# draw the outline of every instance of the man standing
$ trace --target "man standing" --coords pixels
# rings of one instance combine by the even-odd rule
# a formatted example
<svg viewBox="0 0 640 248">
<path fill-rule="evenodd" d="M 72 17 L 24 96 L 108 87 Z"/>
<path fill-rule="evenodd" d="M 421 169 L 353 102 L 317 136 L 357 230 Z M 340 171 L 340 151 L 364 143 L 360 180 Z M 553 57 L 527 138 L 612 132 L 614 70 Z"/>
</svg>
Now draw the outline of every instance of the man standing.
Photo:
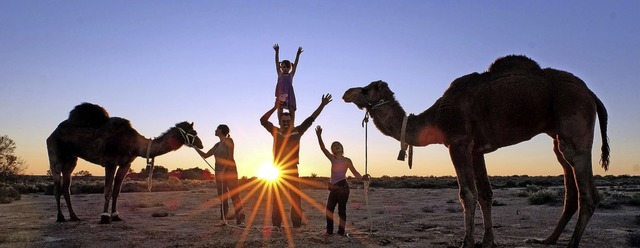
<svg viewBox="0 0 640 248">
<path fill-rule="evenodd" d="M 300 140 L 302 136 L 312 124 L 327 104 L 332 101 L 332 97 L 329 93 L 322 96 L 321 102 L 318 108 L 298 126 L 294 128 L 294 121 L 289 113 L 284 113 L 278 117 L 280 128 L 276 127 L 268 120 L 271 116 L 279 107 L 280 102 L 276 100 L 274 106 L 263 115 L 260 119 L 261 124 L 273 137 L 273 158 L 274 165 L 278 166 L 282 175 L 279 187 L 273 187 L 279 191 L 274 191 L 272 195 L 280 197 L 273 200 L 272 213 L 272 226 L 280 228 L 282 221 L 281 211 L 283 210 L 282 199 L 286 197 L 283 193 L 290 195 L 291 203 L 291 218 L 294 229 L 302 226 L 302 216 L 298 169 L 299 157 Z M 288 190 L 280 190 L 284 188 Z"/>
</svg>

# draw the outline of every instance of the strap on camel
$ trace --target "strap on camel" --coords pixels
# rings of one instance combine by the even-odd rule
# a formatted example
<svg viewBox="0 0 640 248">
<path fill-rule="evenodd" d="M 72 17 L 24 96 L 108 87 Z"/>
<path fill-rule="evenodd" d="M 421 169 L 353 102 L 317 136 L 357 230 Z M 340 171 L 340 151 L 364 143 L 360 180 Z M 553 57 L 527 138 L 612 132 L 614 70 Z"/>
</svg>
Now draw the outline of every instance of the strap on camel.
<svg viewBox="0 0 640 248">
<path fill-rule="evenodd" d="M 153 141 L 152 139 L 149 139 L 146 155 L 147 162 L 146 167 L 146 171 L 148 172 L 147 187 L 149 192 L 151 192 L 152 186 L 152 181 L 154 166 L 154 157 L 152 158 L 150 157 L 150 153 L 151 145 Z"/>
<path fill-rule="evenodd" d="M 408 145 L 405 141 L 406 129 L 407 122 L 408 118 L 408 116 L 403 117 L 403 122 L 402 124 L 400 142 L 401 140 L 401 148 L 399 152 L 397 160 L 404 161 L 407 156 L 406 150 L 409 148 L 409 155 L 408 164 L 410 169 L 412 168 L 413 154 L 413 146 Z"/>
</svg>

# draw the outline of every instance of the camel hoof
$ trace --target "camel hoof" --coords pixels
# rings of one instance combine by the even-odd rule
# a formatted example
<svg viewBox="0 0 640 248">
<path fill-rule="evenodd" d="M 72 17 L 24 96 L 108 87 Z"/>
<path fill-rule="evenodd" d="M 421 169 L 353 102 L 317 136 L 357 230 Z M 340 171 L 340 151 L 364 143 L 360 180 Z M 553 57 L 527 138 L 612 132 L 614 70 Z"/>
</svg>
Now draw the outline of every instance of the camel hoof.
<svg viewBox="0 0 640 248">
<path fill-rule="evenodd" d="M 81 221 L 81 219 L 80 219 L 76 216 L 71 216 L 70 219 L 70 221 Z"/>
<path fill-rule="evenodd" d="M 66 219 L 63 217 L 58 217 L 56 221 L 57 222 L 66 222 Z"/>
<path fill-rule="evenodd" d="M 114 221 L 122 221 L 124 220 L 120 218 L 119 215 L 116 215 L 112 216 L 111 220 Z"/>
<path fill-rule="evenodd" d="M 111 216 L 107 215 L 102 215 L 99 224 L 107 224 L 111 223 Z"/>
</svg>

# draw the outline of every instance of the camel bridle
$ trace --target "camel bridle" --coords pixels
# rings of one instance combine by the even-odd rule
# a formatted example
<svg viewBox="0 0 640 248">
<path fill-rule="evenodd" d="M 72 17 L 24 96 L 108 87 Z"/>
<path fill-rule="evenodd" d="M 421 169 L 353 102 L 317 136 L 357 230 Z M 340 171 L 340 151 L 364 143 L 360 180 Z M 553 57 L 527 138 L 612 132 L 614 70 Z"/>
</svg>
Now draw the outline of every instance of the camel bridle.
<svg viewBox="0 0 640 248">
<path fill-rule="evenodd" d="M 366 104 L 367 112 L 374 110 L 380 106 L 390 102 L 389 100 L 381 99 L 375 103 L 374 102 L 369 100 L 365 97 L 363 92 L 361 90 L 359 95 L 362 101 Z"/>
<path fill-rule="evenodd" d="M 184 140 L 184 144 L 188 146 L 188 147 L 192 147 L 197 137 L 198 136 L 187 132 L 183 129 L 179 127 L 176 127 L 180 132 Z"/>
<path fill-rule="evenodd" d="M 402 125 L 401 134 L 401 148 L 398 155 L 397 160 L 404 161 L 407 156 L 407 150 L 409 150 L 408 157 L 409 159 L 408 164 L 410 169 L 412 168 L 413 156 L 413 146 L 407 144 L 405 141 L 406 126 L 407 124 L 408 116 L 404 116 Z M 385 98 L 379 100 L 375 103 L 366 98 L 362 90 L 361 90 L 359 94 L 360 98 L 366 105 L 366 110 L 365 117 L 362 122 L 363 128 L 367 122 L 370 115 L 369 113 L 382 105 L 383 105 L 392 101 L 383 99 Z"/>
</svg>

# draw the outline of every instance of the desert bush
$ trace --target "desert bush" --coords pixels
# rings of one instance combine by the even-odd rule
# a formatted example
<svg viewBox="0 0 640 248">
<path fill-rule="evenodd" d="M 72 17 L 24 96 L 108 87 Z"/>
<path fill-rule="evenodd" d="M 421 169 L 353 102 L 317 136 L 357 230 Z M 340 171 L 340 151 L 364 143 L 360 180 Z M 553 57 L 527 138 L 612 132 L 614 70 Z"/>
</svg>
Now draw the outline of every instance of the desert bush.
<svg viewBox="0 0 640 248">
<path fill-rule="evenodd" d="M 145 180 L 145 182 L 139 181 L 129 181 L 124 183 L 121 189 L 121 192 L 148 192 L 147 184 Z"/>
<path fill-rule="evenodd" d="M 173 184 L 181 184 L 181 180 L 177 177 L 173 176 L 169 176 L 168 181 L 167 179 L 168 183 Z"/>
<path fill-rule="evenodd" d="M 529 204 L 534 205 L 539 205 L 553 203 L 557 202 L 557 193 L 552 190 L 547 189 L 543 189 L 532 193 L 531 193 L 528 199 Z"/>
<path fill-rule="evenodd" d="M 4 184 L 0 184 L 0 204 L 7 204 L 12 202 L 15 200 L 20 200 L 21 198 L 20 193 L 12 187 L 8 185 Z"/>
<path fill-rule="evenodd" d="M 47 185 L 46 183 L 15 183 L 10 186 L 17 190 L 20 194 L 27 194 L 34 193 L 43 192 Z"/>
<path fill-rule="evenodd" d="M 627 239 L 627 244 L 631 247 L 640 247 L 640 232 L 634 232 L 636 233 L 632 233 L 628 234 Z"/>
</svg>

